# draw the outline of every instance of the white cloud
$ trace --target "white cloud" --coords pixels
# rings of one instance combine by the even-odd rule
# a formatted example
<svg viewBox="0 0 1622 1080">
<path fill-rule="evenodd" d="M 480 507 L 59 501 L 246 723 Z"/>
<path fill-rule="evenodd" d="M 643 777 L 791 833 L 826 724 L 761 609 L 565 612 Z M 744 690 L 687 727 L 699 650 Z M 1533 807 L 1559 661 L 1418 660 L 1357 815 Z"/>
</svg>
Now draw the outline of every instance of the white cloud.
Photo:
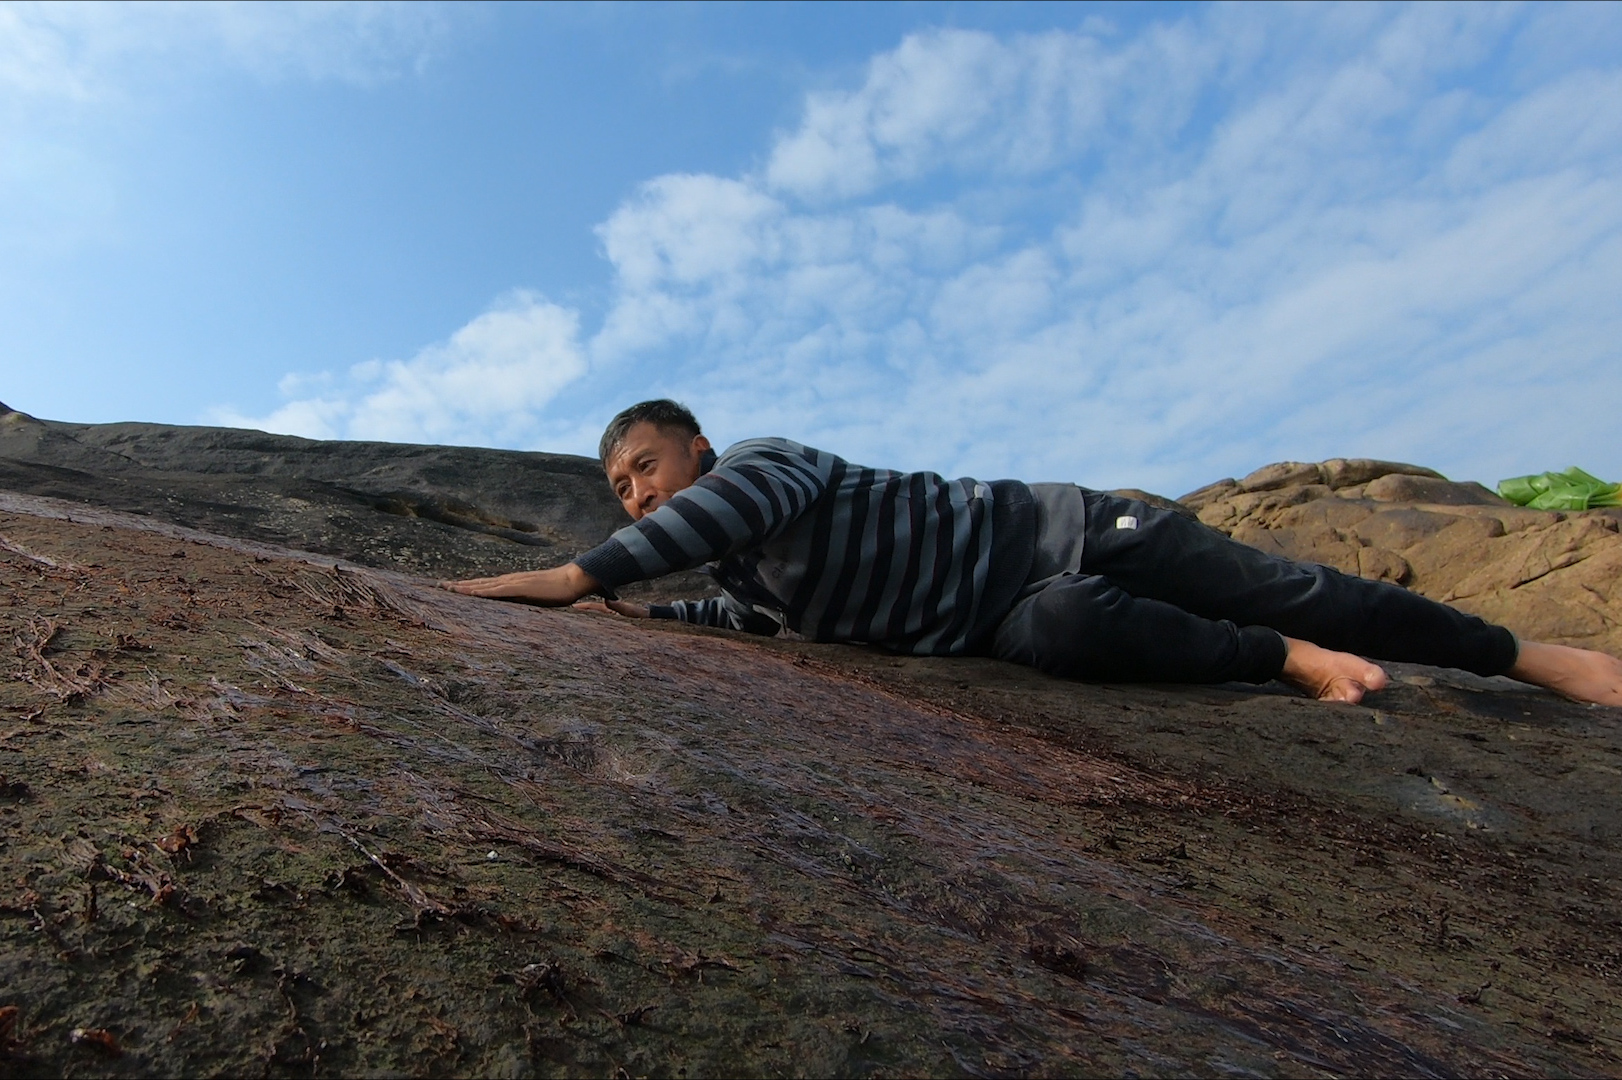
<svg viewBox="0 0 1622 1080">
<path fill-rule="evenodd" d="M 333 439 L 343 437 L 343 423 L 351 408 L 340 398 L 304 398 L 288 402 L 264 417 L 249 416 L 230 407 L 217 407 L 207 417 L 211 423 L 226 427 L 245 428 L 312 439 Z"/>
<path fill-rule="evenodd" d="M 800 127 L 777 142 L 765 168 L 766 183 L 804 198 L 846 197 L 863 194 L 886 182 L 915 177 L 945 163 L 1027 172 L 1047 167 L 1059 155 L 1081 143 L 1100 120 L 1100 99 L 1093 93 L 1098 47 L 1092 38 L 1058 33 L 1006 42 L 984 33 L 948 29 L 909 37 L 896 50 L 874 58 L 860 90 L 814 94 L 808 99 Z"/>
<path fill-rule="evenodd" d="M 1521 73 L 1500 70 L 1519 35 L 1537 35 L 1542 9 L 1424 5 L 1399 9 L 1214 9 L 1125 38 L 1056 33 L 1006 38 L 957 30 L 917 34 L 872 60 L 859 88 L 810 96 L 798 127 L 779 136 L 759 172 L 732 178 L 682 176 L 654 180 L 601 230 L 620 292 L 591 354 L 644 378 L 626 390 L 683 396 L 730 436 L 780 430 L 874 463 L 1181 489 L 1281 457 L 1402 455 L 1485 480 L 1571 458 L 1622 475 L 1622 457 L 1603 411 L 1567 402 L 1622 394 L 1622 312 L 1595 297 L 1615 294 L 1615 250 L 1622 241 L 1622 126 L 1614 117 L 1622 66 L 1554 73 L 1510 93 Z"/>
<path fill-rule="evenodd" d="M 1621 398 L 1622 126 L 1612 105 L 1622 88 L 1622 22 L 1596 15 L 1592 32 L 1619 39 L 1581 64 L 1549 63 L 1546 20 L 1581 21 L 1583 8 L 1215 6 L 1123 36 L 1104 28 L 1008 38 L 956 30 L 915 34 L 872 60 L 857 87 L 809 96 L 800 123 L 767 146 L 758 170 L 734 176 L 673 174 L 650 179 L 596 230 L 615 278 L 601 323 L 582 333 L 574 313 L 527 296 L 409 360 L 359 370 L 345 386 L 313 387 L 260 423 L 315 433 L 533 446 L 590 453 L 599 425 L 630 400 L 664 394 L 688 401 L 719 440 L 776 432 L 873 464 L 1179 491 L 1277 459 L 1361 455 L 1409 459 L 1482 480 L 1571 463 L 1622 477 L 1613 403 Z"/>
<path fill-rule="evenodd" d="M 538 418 L 555 396 L 586 372 L 577 313 L 524 292 L 515 292 L 444 340 L 424 348 L 408 361 L 366 362 L 351 369 L 347 385 L 339 385 L 328 373 L 283 378 L 283 394 L 297 394 L 311 387 L 329 391 L 294 399 L 264 417 L 249 417 L 229 408 L 220 408 L 212 415 L 213 422 L 314 438 L 341 438 L 474 444 L 526 444 L 536 436 Z"/>
<path fill-rule="evenodd" d="M 739 273 L 770 254 L 767 227 L 782 209 L 776 202 L 743 182 L 702 175 L 666 175 L 645 184 L 632 201 L 623 206 L 597 231 L 625 287 L 634 291 L 664 285 L 691 286 Z"/>
<path fill-rule="evenodd" d="M 121 92 L 131 79 L 184 68 L 237 67 L 267 78 L 332 79 L 367 84 L 421 65 L 444 30 L 439 5 L 371 2 L 158 2 L 85 0 L 81 2 L 11 2 L 0 4 L 0 90 L 26 99 L 55 98 L 86 100 Z"/>
</svg>

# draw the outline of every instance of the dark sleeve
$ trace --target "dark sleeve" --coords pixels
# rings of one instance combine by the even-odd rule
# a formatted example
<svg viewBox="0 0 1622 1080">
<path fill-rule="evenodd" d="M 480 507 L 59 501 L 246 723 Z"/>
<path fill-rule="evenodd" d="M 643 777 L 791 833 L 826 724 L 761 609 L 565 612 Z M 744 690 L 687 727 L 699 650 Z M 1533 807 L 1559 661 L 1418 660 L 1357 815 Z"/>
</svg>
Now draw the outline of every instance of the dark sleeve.
<svg viewBox="0 0 1622 1080">
<path fill-rule="evenodd" d="M 615 533 L 611 538 L 573 561 L 605 588 L 615 589 L 630 583 L 693 568 L 760 545 L 805 513 L 825 491 L 834 458 L 783 440 L 755 440 L 729 449 L 712 470 L 651 514 Z"/>
<path fill-rule="evenodd" d="M 771 616 L 750 607 L 729 594 L 695 601 L 677 601 L 668 605 L 649 605 L 649 613 L 652 618 L 669 619 L 697 625 L 739 630 L 763 636 L 775 636 L 781 629 L 781 624 Z"/>
</svg>

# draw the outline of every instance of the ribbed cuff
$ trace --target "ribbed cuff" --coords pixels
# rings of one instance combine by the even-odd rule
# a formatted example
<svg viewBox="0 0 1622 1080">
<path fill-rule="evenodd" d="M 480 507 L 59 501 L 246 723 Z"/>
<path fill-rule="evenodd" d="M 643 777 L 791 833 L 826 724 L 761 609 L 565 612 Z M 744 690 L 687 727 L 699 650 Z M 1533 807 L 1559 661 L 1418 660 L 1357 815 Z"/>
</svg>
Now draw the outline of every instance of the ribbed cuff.
<svg viewBox="0 0 1622 1080">
<path fill-rule="evenodd" d="M 1249 626 L 1238 629 L 1238 654 L 1235 660 L 1233 681 L 1261 684 L 1277 678 L 1282 674 L 1287 656 L 1288 647 L 1283 636 L 1273 629 L 1262 626 Z"/>
<path fill-rule="evenodd" d="M 575 558 L 573 562 L 605 588 L 615 590 L 624 585 L 646 579 L 646 575 L 626 548 L 615 539 L 611 538 L 595 548 Z"/>
<path fill-rule="evenodd" d="M 1519 640 L 1512 632 L 1501 626 L 1489 625 L 1483 637 L 1483 656 L 1480 663 L 1471 667 L 1473 673 L 1487 677 L 1506 674 L 1518 661 L 1520 649 Z"/>
</svg>

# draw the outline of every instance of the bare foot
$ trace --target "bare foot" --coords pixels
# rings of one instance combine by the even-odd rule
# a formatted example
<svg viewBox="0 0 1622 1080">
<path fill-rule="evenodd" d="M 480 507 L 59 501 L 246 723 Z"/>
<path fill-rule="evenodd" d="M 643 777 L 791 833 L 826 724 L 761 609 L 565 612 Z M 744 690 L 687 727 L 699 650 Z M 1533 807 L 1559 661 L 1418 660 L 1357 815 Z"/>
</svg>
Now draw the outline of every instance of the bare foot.
<svg viewBox="0 0 1622 1080">
<path fill-rule="evenodd" d="M 1388 683 L 1387 675 L 1382 668 L 1356 655 L 1328 650 L 1306 641 L 1286 637 L 1287 654 L 1281 678 L 1320 700 L 1353 703 L 1360 702 L 1366 693 L 1383 689 Z"/>
<path fill-rule="evenodd" d="M 1575 701 L 1622 707 L 1622 660 L 1603 653 L 1566 646 L 1522 640 L 1518 660 L 1507 673 L 1510 677 L 1549 689 Z"/>
</svg>

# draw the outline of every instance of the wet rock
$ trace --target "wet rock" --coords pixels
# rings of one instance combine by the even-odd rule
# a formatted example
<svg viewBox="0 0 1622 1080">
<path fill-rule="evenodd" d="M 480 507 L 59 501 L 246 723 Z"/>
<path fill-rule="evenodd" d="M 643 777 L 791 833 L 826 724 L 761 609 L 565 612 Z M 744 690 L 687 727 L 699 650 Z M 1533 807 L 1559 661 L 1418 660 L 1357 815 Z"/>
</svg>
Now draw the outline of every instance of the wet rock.
<svg viewBox="0 0 1622 1080">
<path fill-rule="evenodd" d="M 933 659 L 474 601 L 428 588 L 428 577 L 549 564 L 604 536 L 620 515 L 589 459 L 380 444 L 327 444 L 218 429 L 64 425 L 6 412 L 0 423 L 0 641 L 13 642 L 0 708 L 0 844 L 15 870 L 0 895 L 0 1073 L 62 1074 L 111 1069 L 71 1032 L 116 1031 L 122 1069 L 147 1075 L 893 1073 L 1614 1074 L 1614 1047 L 1580 1032 L 1622 1029 L 1614 913 L 1622 907 L 1622 727 L 1615 710 L 1580 707 L 1504 679 L 1391 664 L 1392 686 L 1356 708 L 1315 703 L 1278 687 L 1092 686 L 984 659 Z M 1416 465 L 1339 459 L 1278 465 L 1186 495 L 1181 509 L 1254 545 L 1449 598 L 1532 637 L 1617 648 L 1622 513 L 1555 514 L 1505 506 Z"/>
<path fill-rule="evenodd" d="M 1412 577 L 1412 568 L 1401 555 L 1384 548 L 1370 546 L 1357 548 L 1358 575 L 1365 578 L 1387 581 L 1402 585 L 1408 584 Z"/>
<path fill-rule="evenodd" d="M 1204 506 L 1239 490 L 1239 482 L 1232 478 L 1225 478 L 1204 486 L 1182 496 L 1175 501 L 1197 512 Z"/>
<path fill-rule="evenodd" d="M 1158 508 L 1172 511 L 1191 518 L 1197 518 L 1197 510 L 1178 501 L 1140 489 L 1133 488 L 1112 489 L 1107 493 L 1141 501 Z"/>
<path fill-rule="evenodd" d="M 1445 480 L 1440 473 L 1420 466 L 1369 459 L 1351 459 L 1337 458 L 1318 463 L 1282 462 L 1264 466 L 1235 483 L 1239 489 L 1248 492 L 1268 491 L 1283 488 L 1322 485 L 1334 490 L 1360 485 L 1382 478 L 1402 476 L 1439 480 Z M 1198 496 L 1209 489 L 1203 488 L 1191 495 Z"/>
<path fill-rule="evenodd" d="M 1381 478 L 1395 475 L 1445 479 L 1440 473 L 1424 467 L 1407 464 L 1369 459 L 1352 459 L 1336 458 L 1320 463 L 1318 467 L 1322 482 L 1331 488 L 1337 490 L 1367 483 Z"/>
<path fill-rule="evenodd" d="M 1322 475 L 1317 464 L 1293 462 L 1283 462 L 1265 466 L 1248 475 L 1239 482 L 1240 488 L 1247 492 L 1264 492 L 1286 487 L 1296 487 L 1321 483 Z"/>
<path fill-rule="evenodd" d="M 1387 474 L 1367 483 L 1363 490 L 1363 497 L 1384 502 L 1428 503 L 1446 505 L 1506 505 L 1506 501 L 1481 484 L 1472 482 L 1456 483 L 1440 477 L 1427 477 L 1408 474 Z"/>
<path fill-rule="evenodd" d="M 20 872 L 0 887 L 0 971 L 26 1051 L 0 1044 L 8 1071 L 54 1076 L 87 1068 L 71 1030 L 108 1030 L 141 1075 L 254 1074 L 763 1073 L 790 1059 L 814 1074 L 1315 1071 L 1376 1075 L 1607 1073 L 1605 1047 L 1540 1037 L 1549 1000 L 1607 1031 L 1622 1019 L 1611 981 L 1622 811 L 1610 770 L 1619 745 L 1616 720 L 1507 682 L 1393 665 L 1394 686 L 1364 707 L 1329 706 L 1266 687 L 1189 688 L 1076 685 L 989 660 L 919 658 L 469 600 L 396 572 L 310 564 L 296 553 L 86 506 L 0 492 L 0 636 L 24 640 L 48 610 L 52 647 L 15 656 L 21 677 L 0 683 L 0 752 L 27 763 L 28 798 L 0 803 L 0 844 Z M 128 640 L 143 642 L 139 663 L 107 669 L 71 701 L 48 693 L 47 671 L 84 672 Z M 1487 984 L 1540 987 L 1538 995 L 1461 998 Z"/>
</svg>

